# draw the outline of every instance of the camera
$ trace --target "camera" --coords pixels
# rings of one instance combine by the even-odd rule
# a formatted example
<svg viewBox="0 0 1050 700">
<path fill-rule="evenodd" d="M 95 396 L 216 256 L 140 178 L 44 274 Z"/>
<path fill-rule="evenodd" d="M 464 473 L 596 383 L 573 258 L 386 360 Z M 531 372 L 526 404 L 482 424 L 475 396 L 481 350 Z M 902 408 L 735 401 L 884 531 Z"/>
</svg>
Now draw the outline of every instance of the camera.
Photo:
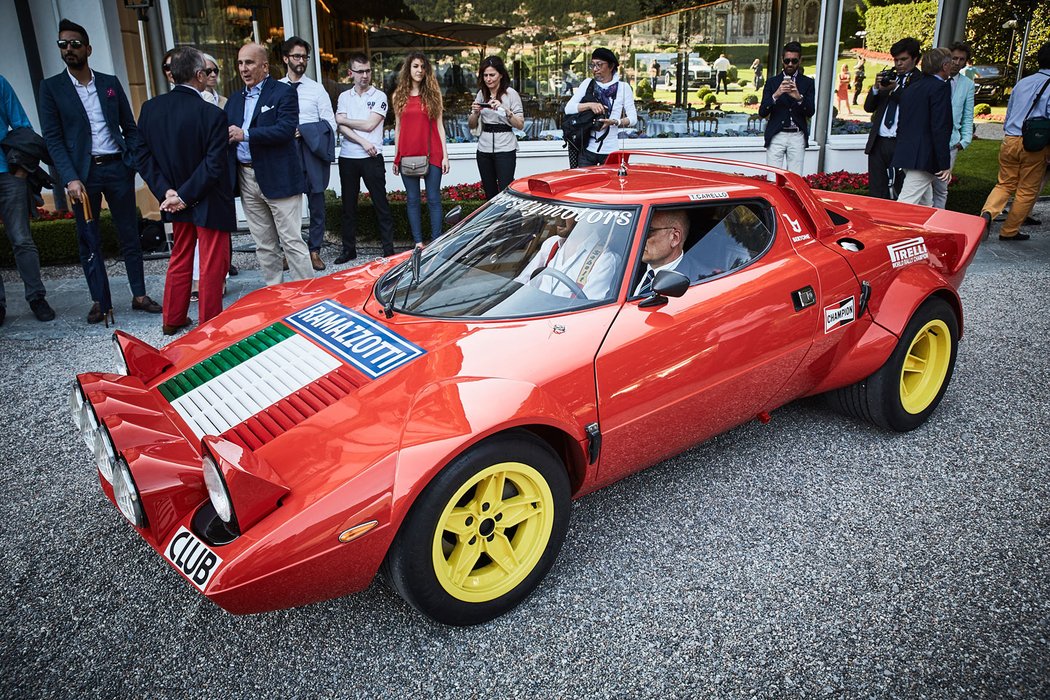
<svg viewBox="0 0 1050 700">
<path fill-rule="evenodd" d="M 883 86 L 888 86 L 895 82 L 896 78 L 896 71 L 892 69 L 887 69 L 878 73 L 877 78 L 879 83 Z"/>
</svg>

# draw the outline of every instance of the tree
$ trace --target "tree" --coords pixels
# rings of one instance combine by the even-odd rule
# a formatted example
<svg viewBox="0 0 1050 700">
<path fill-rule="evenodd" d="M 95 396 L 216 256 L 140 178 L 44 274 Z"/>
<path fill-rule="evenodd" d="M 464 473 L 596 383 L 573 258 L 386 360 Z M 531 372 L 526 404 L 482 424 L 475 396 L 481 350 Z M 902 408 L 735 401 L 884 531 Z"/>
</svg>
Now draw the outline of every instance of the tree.
<svg viewBox="0 0 1050 700">
<path fill-rule="evenodd" d="M 1040 46 L 1050 40 L 1050 14 L 1045 3 L 1040 3 L 1029 0 L 971 0 L 966 26 L 966 39 L 974 50 L 975 63 L 990 63 L 1007 64 L 1015 68 L 1020 57 L 1020 47 L 1024 29 L 1024 22 L 1031 12 L 1032 23 L 1025 63 L 1026 72 L 1034 72 L 1037 68 L 1035 54 Z M 1013 43 L 1013 54 L 1008 56 L 1013 30 L 1003 28 L 1003 24 L 1014 19 L 1020 19 Z"/>
</svg>

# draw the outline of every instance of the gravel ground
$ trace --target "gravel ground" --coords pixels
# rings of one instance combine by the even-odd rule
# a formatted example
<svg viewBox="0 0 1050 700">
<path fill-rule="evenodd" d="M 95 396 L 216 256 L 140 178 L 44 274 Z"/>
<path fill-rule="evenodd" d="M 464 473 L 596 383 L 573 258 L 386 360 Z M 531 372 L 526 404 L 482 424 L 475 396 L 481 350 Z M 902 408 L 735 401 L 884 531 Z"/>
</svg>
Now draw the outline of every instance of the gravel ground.
<svg viewBox="0 0 1050 700">
<path fill-rule="evenodd" d="M 1 331 L 0 478 L 7 497 L 0 504 L 0 627 L 2 634 L 0 696 L 45 698 L 468 697 L 1049 697 L 1050 684 L 1050 466 L 1047 291 L 1050 286 L 1050 226 L 1043 226 L 1030 244 L 985 243 L 963 287 L 967 326 L 950 391 L 924 428 L 896 436 L 832 414 L 814 399 L 777 410 L 770 425 L 747 425 L 575 503 L 567 543 L 554 569 L 536 593 L 513 612 L 485 626 L 458 630 L 429 623 L 379 584 L 354 597 L 252 617 L 232 617 L 203 599 L 142 542 L 103 496 L 87 452 L 72 428 L 66 403 L 67 383 L 76 372 L 111 367 L 107 331 L 82 324 L 80 304 L 59 309 L 59 321 L 44 325 L 18 316 L 10 297 L 21 289 L 10 271 L 3 272 L 14 317 Z M 117 312 L 125 327 L 152 343 L 162 342 L 157 318 Z M 51 289 L 83 290 L 77 269 L 49 271 Z M 1050 204 L 1043 202 L 1035 214 L 1050 221 Z M 250 274 L 230 280 L 238 295 Z"/>
</svg>

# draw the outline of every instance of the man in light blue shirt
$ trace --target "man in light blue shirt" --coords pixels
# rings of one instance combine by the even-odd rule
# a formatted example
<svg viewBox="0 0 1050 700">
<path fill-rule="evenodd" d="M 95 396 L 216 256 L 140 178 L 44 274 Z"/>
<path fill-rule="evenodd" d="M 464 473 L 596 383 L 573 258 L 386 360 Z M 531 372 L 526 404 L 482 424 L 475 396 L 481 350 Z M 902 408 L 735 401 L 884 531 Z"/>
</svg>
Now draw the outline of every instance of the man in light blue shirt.
<svg viewBox="0 0 1050 700">
<path fill-rule="evenodd" d="M 998 182 L 984 203 L 981 215 L 989 224 L 1005 207 L 1011 195 L 1015 197 L 1010 212 L 1000 231 L 999 239 L 1005 241 L 1024 241 L 1030 238 L 1028 234 L 1019 233 L 1018 229 L 1030 212 L 1039 193 L 1047 166 L 1048 148 L 1035 152 L 1026 151 L 1023 146 L 1022 125 L 1027 118 L 1050 117 L 1050 42 L 1046 42 L 1037 52 L 1038 72 L 1019 81 L 1014 88 L 1009 100 L 1004 125 L 1004 137 L 1000 151 Z"/>
<path fill-rule="evenodd" d="M 949 83 L 951 90 L 951 102 L 953 117 L 953 128 L 949 144 L 951 165 L 953 170 L 958 154 L 969 146 L 973 138 L 974 82 L 961 72 L 971 58 L 971 48 L 963 42 L 956 42 L 950 46 L 951 59 L 949 65 Z M 947 190 L 948 182 L 938 179 L 933 182 L 933 207 L 946 209 Z"/>
<path fill-rule="evenodd" d="M 16 266 L 25 286 L 25 297 L 38 321 L 48 321 L 54 319 L 54 312 L 45 300 L 45 289 L 41 279 L 38 252 L 31 235 L 29 224 L 29 203 L 25 172 L 20 168 L 10 171 L 6 158 L 0 156 L 0 219 L 13 250 Z M 6 137 L 10 131 L 19 128 L 33 128 L 17 96 L 4 76 L 0 75 L 0 138 Z M 6 317 L 6 298 L 3 282 L 0 278 L 0 325 Z"/>
</svg>

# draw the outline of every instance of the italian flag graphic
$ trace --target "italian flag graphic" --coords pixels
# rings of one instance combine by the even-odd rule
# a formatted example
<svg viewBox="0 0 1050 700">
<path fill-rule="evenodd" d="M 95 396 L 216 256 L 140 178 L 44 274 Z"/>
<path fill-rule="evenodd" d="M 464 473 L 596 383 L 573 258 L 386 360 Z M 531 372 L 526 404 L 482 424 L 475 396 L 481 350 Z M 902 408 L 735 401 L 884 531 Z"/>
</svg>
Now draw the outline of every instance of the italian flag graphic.
<svg viewBox="0 0 1050 700">
<path fill-rule="evenodd" d="M 223 434 L 280 403 L 290 400 L 298 392 L 346 367 L 335 357 L 281 323 L 276 323 L 236 343 L 164 382 L 158 388 L 198 437 Z M 347 384 L 345 380 L 335 376 L 341 387 Z"/>
</svg>

